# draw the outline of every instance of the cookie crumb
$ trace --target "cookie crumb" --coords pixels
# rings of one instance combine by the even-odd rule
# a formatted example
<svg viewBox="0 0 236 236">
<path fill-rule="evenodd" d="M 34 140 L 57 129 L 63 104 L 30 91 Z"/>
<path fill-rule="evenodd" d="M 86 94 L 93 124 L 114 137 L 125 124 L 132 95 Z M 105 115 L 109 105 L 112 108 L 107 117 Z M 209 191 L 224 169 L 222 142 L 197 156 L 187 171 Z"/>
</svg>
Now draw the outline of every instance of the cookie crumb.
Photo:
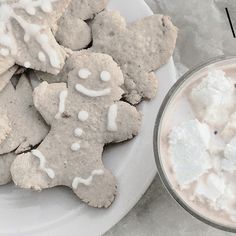
<svg viewBox="0 0 236 236">
<path fill-rule="evenodd" d="M 70 118 L 72 116 L 68 114 L 69 113 L 63 112 L 61 116 L 63 118 Z"/>
</svg>

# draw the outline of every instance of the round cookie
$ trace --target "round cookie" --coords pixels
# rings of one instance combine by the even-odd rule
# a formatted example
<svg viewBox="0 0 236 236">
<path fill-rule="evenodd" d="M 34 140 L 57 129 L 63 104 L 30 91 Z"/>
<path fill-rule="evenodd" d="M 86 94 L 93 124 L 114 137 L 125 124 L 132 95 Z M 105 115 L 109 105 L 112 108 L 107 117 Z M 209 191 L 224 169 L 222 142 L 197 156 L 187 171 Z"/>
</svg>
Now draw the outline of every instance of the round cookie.
<svg viewBox="0 0 236 236">
<path fill-rule="evenodd" d="M 69 5 L 64 14 L 58 22 L 55 32 L 55 36 L 58 42 L 65 47 L 67 47 L 74 51 L 86 48 L 92 40 L 91 30 L 89 25 L 84 21 L 93 18 L 96 13 L 100 12 L 104 9 L 108 2 L 108 0 L 72 0 Z"/>
<path fill-rule="evenodd" d="M 63 17 L 59 20 L 58 25 L 58 29 L 56 32 L 55 37 L 59 43 L 65 47 L 69 48 L 74 51 L 79 50 L 88 46 L 92 39 L 91 32 L 91 30 L 87 23 L 80 19 L 71 15 L 67 15 L 66 17 Z"/>
<path fill-rule="evenodd" d="M 81 200 L 94 207 L 108 207 L 114 200 L 116 193 L 116 182 L 115 178 L 109 170 L 105 168 L 102 162 L 102 156 L 104 145 L 113 142 L 120 142 L 131 138 L 138 133 L 141 121 L 141 115 L 134 107 L 127 103 L 119 101 L 124 91 L 120 87 L 124 81 L 122 73 L 120 69 L 110 56 L 104 54 L 94 53 L 89 53 L 85 51 L 76 54 L 76 60 L 73 65 L 68 74 L 68 88 L 62 83 L 49 84 L 44 82 L 34 90 L 34 102 L 35 106 L 45 119 L 51 126 L 51 130 L 39 147 L 30 153 L 19 155 L 12 164 L 11 171 L 13 180 L 17 186 L 24 188 L 32 188 L 38 190 L 49 188 L 59 185 L 64 185 L 70 187 Z"/>
</svg>

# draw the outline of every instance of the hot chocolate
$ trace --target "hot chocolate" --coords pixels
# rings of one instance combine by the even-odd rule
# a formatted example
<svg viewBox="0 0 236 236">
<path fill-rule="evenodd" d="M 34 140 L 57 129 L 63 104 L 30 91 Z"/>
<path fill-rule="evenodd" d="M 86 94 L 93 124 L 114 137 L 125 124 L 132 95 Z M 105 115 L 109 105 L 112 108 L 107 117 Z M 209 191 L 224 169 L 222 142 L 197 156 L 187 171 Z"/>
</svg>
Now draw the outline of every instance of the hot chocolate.
<svg viewBox="0 0 236 236">
<path fill-rule="evenodd" d="M 179 197 L 194 211 L 205 218 L 217 223 L 232 227 L 236 227 L 236 122 L 236 90 L 235 86 L 236 80 L 236 64 L 229 65 L 220 65 L 203 69 L 194 74 L 186 81 L 182 85 L 175 94 L 170 101 L 164 112 L 161 123 L 159 135 L 159 153 L 161 164 L 167 180 Z"/>
</svg>

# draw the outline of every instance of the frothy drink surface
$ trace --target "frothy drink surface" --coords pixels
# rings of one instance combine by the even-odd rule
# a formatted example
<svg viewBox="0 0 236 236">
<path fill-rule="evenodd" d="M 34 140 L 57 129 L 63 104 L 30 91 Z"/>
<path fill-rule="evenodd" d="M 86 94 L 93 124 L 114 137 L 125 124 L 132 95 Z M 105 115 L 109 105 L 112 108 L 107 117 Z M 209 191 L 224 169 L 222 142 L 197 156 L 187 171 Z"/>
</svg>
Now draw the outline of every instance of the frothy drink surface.
<svg viewBox="0 0 236 236">
<path fill-rule="evenodd" d="M 236 85 L 236 64 L 231 64 L 223 65 L 220 64 L 216 67 L 210 67 L 203 69 L 191 76 L 178 91 L 167 106 L 161 124 L 160 141 L 159 150 L 161 161 L 167 180 L 177 194 L 188 206 L 201 215 L 217 223 L 232 227 L 236 227 Z"/>
</svg>

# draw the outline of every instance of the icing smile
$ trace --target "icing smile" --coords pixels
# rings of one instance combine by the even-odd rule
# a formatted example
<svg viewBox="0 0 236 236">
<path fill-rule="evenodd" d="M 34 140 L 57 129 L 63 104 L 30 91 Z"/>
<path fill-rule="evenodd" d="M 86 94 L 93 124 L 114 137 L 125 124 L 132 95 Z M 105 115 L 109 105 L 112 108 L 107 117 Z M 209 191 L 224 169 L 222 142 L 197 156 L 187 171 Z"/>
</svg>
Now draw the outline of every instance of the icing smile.
<svg viewBox="0 0 236 236">
<path fill-rule="evenodd" d="M 81 84 L 77 84 L 75 87 L 77 91 L 89 97 L 98 97 L 105 96 L 111 93 L 111 90 L 112 89 L 108 88 L 101 90 L 94 90 L 88 89 L 82 85 Z"/>
</svg>

